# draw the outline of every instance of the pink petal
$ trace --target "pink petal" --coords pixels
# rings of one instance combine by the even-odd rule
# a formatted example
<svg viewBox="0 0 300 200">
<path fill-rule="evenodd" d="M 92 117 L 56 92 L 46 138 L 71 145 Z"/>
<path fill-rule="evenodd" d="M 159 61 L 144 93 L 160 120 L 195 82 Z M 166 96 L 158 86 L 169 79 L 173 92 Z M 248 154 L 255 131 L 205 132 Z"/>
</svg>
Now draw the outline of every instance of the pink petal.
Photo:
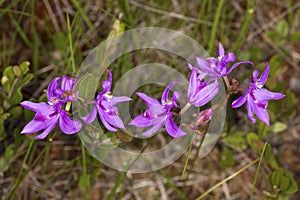
<svg viewBox="0 0 300 200">
<path fill-rule="evenodd" d="M 20 103 L 20 105 L 29 110 L 33 110 L 31 111 L 42 113 L 43 115 L 47 115 L 55 111 L 54 110 L 50 105 L 49 105 L 43 102 L 38 103 L 34 103 L 29 101 L 24 101 Z"/>
<path fill-rule="evenodd" d="M 245 93 L 244 95 L 233 101 L 232 106 L 233 108 L 237 108 L 243 105 L 246 101 L 246 96 L 247 96 Z"/>
<path fill-rule="evenodd" d="M 266 82 L 270 72 L 270 67 L 269 63 L 266 63 L 266 67 L 264 71 L 260 77 L 258 81 L 259 81 L 261 85 L 264 85 Z"/>
<path fill-rule="evenodd" d="M 110 91 L 111 90 L 112 82 L 112 73 L 108 70 L 107 69 L 108 76 L 108 80 L 103 81 L 102 84 L 103 93 L 106 93 Z"/>
<path fill-rule="evenodd" d="M 188 99 L 190 99 L 195 95 L 197 87 L 197 77 L 196 72 L 197 71 L 193 70 L 190 76 L 189 86 L 188 91 Z"/>
<path fill-rule="evenodd" d="M 132 100 L 132 99 L 126 96 L 122 96 L 118 97 L 113 96 L 110 100 L 109 102 L 111 102 L 111 106 L 113 106 L 119 103 L 130 101 Z"/>
<path fill-rule="evenodd" d="M 262 89 L 253 90 L 253 94 L 255 98 L 259 101 L 276 100 L 280 99 L 286 96 L 284 94 L 272 92 L 266 89 L 262 88 Z"/>
<path fill-rule="evenodd" d="M 249 118 L 252 123 L 256 123 L 256 120 L 253 116 L 253 104 L 255 104 L 251 101 L 250 97 L 247 97 L 247 102 L 246 106 L 248 115 Z"/>
<path fill-rule="evenodd" d="M 59 123 L 60 129 L 66 134 L 73 134 L 79 132 L 82 127 L 82 125 L 80 121 L 71 119 L 66 113 L 63 109 L 60 114 Z"/>
<path fill-rule="evenodd" d="M 157 131 L 163 126 L 164 121 L 160 121 L 162 122 L 157 123 L 152 126 L 153 127 L 148 130 L 140 134 L 143 136 L 147 137 L 152 135 Z"/>
<path fill-rule="evenodd" d="M 229 63 L 235 61 L 236 58 L 234 53 L 233 52 L 229 52 L 227 55 L 226 62 Z"/>
<path fill-rule="evenodd" d="M 254 66 L 253 62 L 247 61 L 241 61 L 243 62 L 238 62 L 232 65 L 232 67 L 227 71 L 226 75 L 230 73 L 231 73 L 231 71 L 237 67 L 242 64 L 251 64 L 249 65 Z"/>
<path fill-rule="evenodd" d="M 58 86 L 59 82 L 61 79 L 62 78 L 58 77 L 54 79 L 49 83 L 49 85 L 47 89 L 47 95 L 48 101 L 50 101 L 52 97 L 61 96 L 63 92 L 62 91 L 58 92 Z"/>
<path fill-rule="evenodd" d="M 198 107 L 202 106 L 209 102 L 210 101 L 215 97 L 219 90 L 219 84 L 216 80 L 214 83 L 210 84 L 203 88 L 198 92 L 196 93 L 192 102 L 191 103 Z"/>
<path fill-rule="evenodd" d="M 221 43 L 219 41 L 218 46 L 218 56 L 224 56 L 225 54 L 225 52 L 223 47 Z"/>
<path fill-rule="evenodd" d="M 268 110 L 262 107 L 256 106 L 255 106 L 253 110 L 257 117 L 268 126 L 269 126 L 269 116 L 267 111 Z"/>
<path fill-rule="evenodd" d="M 94 107 L 91 112 L 87 115 L 83 117 L 80 118 L 84 121 L 84 122 L 88 124 L 92 123 L 95 119 L 97 114 L 97 109 Z"/>
<path fill-rule="evenodd" d="M 170 113 L 167 117 L 165 125 L 166 130 L 169 135 L 175 138 L 178 138 L 183 136 L 187 134 L 188 133 L 186 133 L 179 128 L 172 119 L 172 113 Z"/>
<path fill-rule="evenodd" d="M 200 57 L 196 57 L 196 60 L 197 64 L 201 71 L 202 71 L 206 73 L 207 73 L 208 76 L 212 76 L 216 74 L 216 72 L 215 72 L 207 61 L 207 60 Z"/>
<path fill-rule="evenodd" d="M 142 115 L 139 115 L 132 120 L 129 124 L 129 125 L 139 127 L 147 127 L 152 125 L 152 121 L 149 117 L 145 117 L 144 114 L 140 114 Z"/>
<path fill-rule="evenodd" d="M 172 87 L 176 84 L 178 84 L 178 82 L 171 82 L 166 88 L 163 93 L 161 98 L 161 102 L 168 102 L 168 98 L 169 92 L 171 88 Z"/>
<path fill-rule="evenodd" d="M 25 126 L 21 132 L 21 134 L 30 134 L 35 133 L 45 128 L 46 123 L 42 121 L 34 120 L 34 119 L 32 120 Z"/>
<path fill-rule="evenodd" d="M 110 131 L 115 132 L 118 130 L 114 128 L 106 121 L 106 120 L 104 116 L 104 114 L 100 107 L 97 106 L 98 114 L 100 118 L 101 121 L 107 130 L 108 129 Z"/>
<path fill-rule="evenodd" d="M 58 120 L 58 116 L 55 116 L 57 117 L 50 119 L 52 120 L 49 120 L 47 124 L 47 128 L 40 134 L 35 137 L 35 139 L 40 140 L 38 139 L 43 139 L 48 136 L 49 133 L 54 129 L 56 125 Z"/>
<path fill-rule="evenodd" d="M 144 100 L 148 107 L 151 107 L 156 104 L 161 105 L 161 103 L 156 99 L 150 97 L 143 93 L 137 92 L 136 93 L 140 98 Z"/>
<path fill-rule="evenodd" d="M 114 127 L 118 128 L 125 129 L 124 123 L 123 122 L 119 116 L 115 114 L 109 114 L 104 111 L 102 111 L 102 115 L 105 121 L 107 122 Z"/>
</svg>

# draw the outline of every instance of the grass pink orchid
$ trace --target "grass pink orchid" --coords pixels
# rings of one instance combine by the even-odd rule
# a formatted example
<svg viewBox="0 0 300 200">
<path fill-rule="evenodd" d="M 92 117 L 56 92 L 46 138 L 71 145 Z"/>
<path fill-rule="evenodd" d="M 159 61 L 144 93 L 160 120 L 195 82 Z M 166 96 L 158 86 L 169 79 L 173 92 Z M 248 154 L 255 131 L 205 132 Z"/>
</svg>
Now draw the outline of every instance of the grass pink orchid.
<svg viewBox="0 0 300 200">
<path fill-rule="evenodd" d="M 174 107 L 179 107 L 176 102 L 179 97 L 180 96 L 178 92 L 174 92 L 170 100 L 168 97 L 170 90 L 173 85 L 177 84 L 177 82 L 173 82 L 168 85 L 164 91 L 160 102 L 156 99 L 150 97 L 143 93 L 138 92 L 136 93 L 139 97 L 143 99 L 149 108 L 143 114 L 139 115 L 132 120 L 129 124 L 130 125 L 138 127 L 144 127 L 153 126 L 148 130 L 140 134 L 143 136 L 150 136 L 160 129 L 165 123 L 165 127 L 168 134 L 176 139 L 187 134 L 179 128 L 175 123 L 172 118 L 172 113 L 171 109 Z"/>
<path fill-rule="evenodd" d="M 242 64 L 249 64 L 253 66 L 253 62 L 247 61 L 238 62 L 234 64 L 228 69 L 227 68 L 229 63 L 234 62 L 236 58 L 233 52 L 229 52 L 228 54 L 225 54 L 225 51 L 221 43 L 219 43 L 218 52 L 218 56 L 217 58 L 213 57 L 210 57 L 206 59 L 204 59 L 200 57 L 196 57 L 196 61 L 198 69 L 199 72 L 203 72 L 205 73 L 213 79 L 217 79 L 226 76 L 230 73 L 237 67 Z"/>
<path fill-rule="evenodd" d="M 118 130 L 115 128 L 125 129 L 124 123 L 121 119 L 118 114 L 118 110 L 116 106 L 116 104 L 123 102 L 126 102 L 131 100 L 131 98 L 125 96 L 117 97 L 111 95 L 112 77 L 112 73 L 108 70 L 107 69 L 108 75 L 108 80 L 103 81 L 102 83 L 102 87 L 103 91 L 98 93 L 94 106 L 94 107 L 90 113 L 82 118 L 87 124 L 89 124 L 93 122 L 96 118 L 98 112 L 98 114 L 100 119 L 103 124 L 109 131 L 115 132 Z"/>
<path fill-rule="evenodd" d="M 286 96 L 284 94 L 272 92 L 264 88 L 263 87 L 267 80 L 270 70 L 270 66 L 267 62 L 266 67 L 266 68 L 260 77 L 258 78 L 259 73 L 258 70 L 255 70 L 252 75 L 253 77 L 253 82 L 249 82 L 249 88 L 246 89 L 245 94 L 237 99 L 232 103 L 232 107 L 235 108 L 239 107 L 246 103 L 247 108 L 248 116 L 252 123 L 253 123 L 257 122 L 253 115 L 253 113 L 263 122 L 267 125 L 269 126 L 269 116 L 267 111 L 268 101 L 269 100 L 277 100 L 282 98 Z"/>
<path fill-rule="evenodd" d="M 21 106 L 29 110 L 36 112 L 35 117 L 25 126 L 21 132 L 23 134 L 32 134 L 41 130 L 45 130 L 34 138 L 39 139 L 43 139 L 55 128 L 57 123 L 59 123 L 60 128 L 63 133 L 68 134 L 73 134 L 78 132 L 82 127 L 81 122 L 70 118 L 67 113 L 63 108 L 64 102 L 68 101 L 72 101 L 74 97 L 72 94 L 73 86 L 75 85 L 76 79 L 70 78 L 66 76 L 62 76 L 64 77 L 59 77 L 52 80 L 49 85 L 47 91 L 48 104 L 43 102 L 35 103 L 28 101 L 21 102 Z M 62 96 L 65 99 L 61 99 Z"/>
</svg>

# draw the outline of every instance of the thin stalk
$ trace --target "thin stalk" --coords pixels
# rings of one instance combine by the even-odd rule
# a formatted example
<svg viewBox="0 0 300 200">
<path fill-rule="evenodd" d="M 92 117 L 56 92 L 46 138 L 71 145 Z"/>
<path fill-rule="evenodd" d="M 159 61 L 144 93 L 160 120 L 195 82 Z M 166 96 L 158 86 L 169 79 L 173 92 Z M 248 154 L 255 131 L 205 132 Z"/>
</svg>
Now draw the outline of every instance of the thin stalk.
<svg viewBox="0 0 300 200">
<path fill-rule="evenodd" d="M 77 0 L 72 0 L 73 5 L 74 5 L 80 14 L 82 18 L 87 25 L 90 30 L 94 33 L 97 40 L 99 40 L 99 35 L 98 37 L 97 32 L 94 26 L 87 15 L 85 10 L 82 7 L 79 1 Z"/>
<path fill-rule="evenodd" d="M 227 91 L 230 91 L 231 89 L 230 83 L 227 76 L 224 76 L 223 79 L 226 85 L 227 89 Z"/>
<path fill-rule="evenodd" d="M 188 110 L 188 108 L 192 105 L 189 103 L 187 103 L 184 107 L 179 113 L 179 115 L 181 115 Z"/>
<path fill-rule="evenodd" d="M 69 162 L 69 163 L 65 165 L 56 172 L 54 176 L 53 176 L 49 179 L 47 181 L 41 188 L 40 187 L 38 193 L 35 198 L 36 199 L 40 199 L 39 197 L 41 193 L 42 193 L 44 189 L 48 187 L 52 182 L 53 184 L 54 179 L 55 179 L 60 176 L 63 172 L 75 163 L 75 161 L 78 161 L 79 157 L 78 157 L 76 158 L 75 158 Z"/>
<path fill-rule="evenodd" d="M 112 200 L 114 197 L 118 187 L 119 187 L 125 177 L 125 176 L 127 172 L 130 168 L 139 158 L 146 149 L 150 143 L 150 141 L 155 137 L 153 137 L 149 139 L 147 143 L 142 149 L 140 153 L 131 163 L 129 162 L 125 167 L 124 171 L 122 171 L 120 176 L 117 181 L 112 190 L 107 198 L 108 200 Z"/>
<path fill-rule="evenodd" d="M 40 159 L 43 154 L 45 153 L 46 149 L 47 146 L 51 145 L 48 143 L 46 147 L 42 150 L 36 158 L 32 163 L 24 174 L 24 176 L 22 176 L 22 174 L 23 168 L 20 169 L 19 174 L 17 180 L 14 185 L 12 189 L 9 193 L 6 199 L 10 200 L 11 199 L 12 199 L 15 192 L 18 187 L 27 175 L 37 163 Z M 29 145 L 27 152 L 23 161 L 22 166 L 24 166 L 29 155 L 29 152 L 31 152 L 32 146 L 35 140 L 32 140 L 30 144 Z M 55 137 L 56 133 L 54 133 L 53 137 Z"/>
<path fill-rule="evenodd" d="M 73 73 L 77 72 L 76 71 L 75 64 L 74 55 L 73 46 L 72 37 L 70 23 L 69 15 L 67 15 L 67 27 L 68 37 L 70 49 L 71 64 Z"/>
<path fill-rule="evenodd" d="M 81 141 L 82 155 L 82 159 L 83 171 L 83 175 L 85 182 L 84 187 L 85 185 L 85 190 L 84 199 L 86 199 L 84 200 L 89 199 L 89 180 L 88 180 L 89 178 L 87 174 L 87 169 L 86 165 L 87 167 L 86 156 L 85 149 L 83 144 Z"/>
<path fill-rule="evenodd" d="M 249 26 L 254 13 L 254 8 L 256 1 L 257 0 L 250 0 L 252 1 L 248 1 L 246 14 L 245 19 L 242 25 L 241 30 L 240 30 L 236 40 L 235 41 L 233 45 L 231 50 L 234 51 L 241 47 L 243 39 L 245 38 L 246 34 L 247 31 Z"/>
<path fill-rule="evenodd" d="M 217 29 L 219 22 L 219 17 L 220 19 L 222 9 L 224 4 L 224 0 L 220 0 L 219 4 L 218 5 L 218 6 L 214 20 L 214 21 L 212 29 L 210 36 L 208 52 L 210 55 L 212 52 L 212 50 L 213 48 L 216 35 Z"/>
<path fill-rule="evenodd" d="M 7 197 L 7 199 L 12 199 L 13 195 L 15 192 L 17 188 L 21 182 L 22 181 L 21 178 L 23 171 L 23 167 L 26 163 L 30 153 L 35 140 L 32 139 L 27 150 L 26 154 L 22 163 L 21 169 L 19 171 L 17 179 L 14 185 L 13 186 L 12 190 L 10 191 Z"/>
<path fill-rule="evenodd" d="M 50 151 L 50 145 L 49 145 L 45 147 L 46 151 L 45 153 L 45 157 L 42 168 L 42 174 L 44 174 L 46 172 L 48 164 L 49 157 Z"/>
<path fill-rule="evenodd" d="M 226 178 L 221 181 L 209 189 L 195 200 L 199 200 L 202 199 L 215 189 L 217 188 L 226 182 L 230 180 L 238 175 L 253 165 L 257 163 L 260 159 L 261 158 L 257 158 L 257 159 L 248 164 L 233 174 Z"/>
<path fill-rule="evenodd" d="M 187 167 L 191 152 L 193 144 L 193 140 L 191 140 L 191 143 L 188 150 L 188 154 L 185 162 L 184 168 L 182 173 L 181 180 L 183 180 L 185 173 Z"/>
<path fill-rule="evenodd" d="M 35 18 L 36 20 L 35 13 L 35 0 L 31 0 L 30 6 L 31 8 L 31 26 L 30 26 L 32 38 L 32 50 L 33 54 L 32 59 L 32 63 L 35 80 L 37 80 L 37 72 L 39 68 L 39 59 L 40 57 L 39 52 L 40 54 L 39 47 L 39 40 L 38 35 L 35 28 Z"/>
<path fill-rule="evenodd" d="M 258 174 L 263 158 L 265 151 L 267 147 L 267 143 L 265 143 L 263 149 L 263 150 L 261 154 L 257 169 L 256 168 L 256 172 L 253 184 L 251 193 L 250 198 L 250 200 L 254 199 L 253 198 L 255 185 L 257 180 Z"/>
</svg>

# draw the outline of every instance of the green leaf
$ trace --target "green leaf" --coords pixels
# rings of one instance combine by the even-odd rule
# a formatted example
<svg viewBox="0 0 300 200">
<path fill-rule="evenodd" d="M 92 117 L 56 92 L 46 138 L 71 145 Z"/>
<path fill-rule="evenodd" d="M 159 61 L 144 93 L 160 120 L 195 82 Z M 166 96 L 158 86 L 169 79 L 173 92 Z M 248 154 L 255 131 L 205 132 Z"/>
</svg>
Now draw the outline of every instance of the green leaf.
<svg viewBox="0 0 300 200">
<path fill-rule="evenodd" d="M 243 132 L 238 131 L 229 135 L 225 138 L 223 139 L 223 143 L 227 146 L 228 146 L 236 150 L 243 150 L 247 148 L 246 134 Z"/>
<path fill-rule="evenodd" d="M 56 32 L 53 37 L 54 46 L 59 50 L 63 51 L 65 50 L 68 39 L 67 35 L 65 33 L 61 32 Z"/>
<path fill-rule="evenodd" d="M 15 148 L 14 144 L 10 144 L 12 145 L 8 145 L 5 149 L 5 155 L 4 155 L 6 160 L 8 160 L 12 158 L 15 153 Z"/>
<path fill-rule="evenodd" d="M 290 182 L 289 186 L 285 191 L 286 194 L 293 194 L 297 192 L 298 191 L 298 187 L 297 182 L 293 179 L 295 178 L 291 178 L 294 180 L 290 180 Z"/>
<path fill-rule="evenodd" d="M 233 166 L 235 162 L 234 159 L 234 155 L 232 151 L 227 148 L 223 148 L 222 152 L 221 153 L 221 158 L 220 165 L 221 169 L 224 169 L 229 168 Z"/>
<path fill-rule="evenodd" d="M 30 82 L 31 79 L 32 81 L 33 75 L 31 73 L 27 73 L 29 74 L 26 74 L 24 78 L 23 78 L 19 81 L 18 82 L 16 85 L 16 88 L 17 90 L 20 89 Z"/>
<path fill-rule="evenodd" d="M 0 116 L 0 123 L 3 123 L 10 115 L 10 113 L 2 113 Z"/>
<path fill-rule="evenodd" d="M 292 42 L 290 43 L 297 43 L 300 39 L 300 31 L 299 31 L 292 33 L 290 41 Z"/>
<path fill-rule="evenodd" d="M 261 152 L 261 151 L 263 148 L 264 144 L 260 139 L 257 134 L 253 133 L 249 133 L 247 136 L 247 141 L 250 146 L 255 153 L 257 153 Z"/>
<path fill-rule="evenodd" d="M 276 32 L 282 36 L 282 37 L 286 38 L 288 34 L 288 31 L 289 27 L 287 22 L 285 21 L 287 20 L 282 19 L 284 20 L 280 20 L 276 25 L 275 28 Z"/>
<path fill-rule="evenodd" d="M 17 82 L 15 90 L 12 94 L 11 99 L 13 101 L 11 101 L 13 105 L 19 104 L 22 101 L 23 97 L 21 90 L 23 86 L 24 87 L 33 77 L 33 75 L 31 74 L 26 74 L 25 77 L 18 81 L 18 84 Z"/>
<path fill-rule="evenodd" d="M 290 89 L 287 89 L 285 92 L 286 97 L 285 98 L 287 102 L 286 104 L 289 108 L 293 107 L 296 103 L 296 99 L 295 94 L 290 91 Z"/>
<path fill-rule="evenodd" d="M 30 62 L 26 61 L 22 63 L 21 62 L 20 68 L 22 77 L 23 76 L 26 74 L 28 74 L 26 73 L 30 70 L 29 69 Z"/>
<path fill-rule="evenodd" d="M 262 49 L 255 47 L 250 48 L 249 50 L 245 51 L 242 52 L 237 55 L 238 60 L 250 60 L 255 63 L 258 63 L 261 59 L 263 54 L 262 53 Z"/>
<path fill-rule="evenodd" d="M 269 77 L 273 77 L 275 76 L 277 71 L 281 66 L 281 65 L 284 61 L 283 57 L 281 55 L 277 54 L 273 56 L 271 57 L 273 58 L 271 58 L 269 63 L 271 67 L 270 70 L 270 72 Z"/>
<path fill-rule="evenodd" d="M 16 77 L 17 75 L 17 77 L 21 76 L 21 71 L 19 66 L 13 66 L 13 71 Z"/>
<path fill-rule="evenodd" d="M 74 88 L 76 88 L 73 90 L 78 90 L 79 92 L 80 97 L 81 97 L 86 100 L 94 99 L 95 97 L 95 93 L 97 89 L 98 85 L 97 79 L 96 76 L 90 73 L 87 73 L 78 80 Z"/>
<path fill-rule="evenodd" d="M 260 121 L 258 121 L 257 125 L 258 123 L 258 135 L 260 139 L 263 139 L 266 135 L 268 130 L 268 126 L 262 122 Z"/>
<path fill-rule="evenodd" d="M 15 76 L 13 71 L 13 67 L 11 66 L 9 66 L 5 68 L 3 72 L 3 76 L 5 76 L 10 80 L 8 81 L 12 84 L 15 79 Z"/>
<path fill-rule="evenodd" d="M 272 166 L 272 168 L 276 169 L 277 167 L 278 169 L 279 165 L 273 154 L 272 149 L 270 144 L 267 144 L 267 145 L 264 156 L 265 161 Z"/>
<path fill-rule="evenodd" d="M 20 106 L 15 106 L 9 110 L 10 115 L 11 113 L 11 118 L 14 118 L 20 116 L 22 113 L 22 107 Z"/>
<path fill-rule="evenodd" d="M 18 104 L 22 101 L 23 97 L 23 96 L 20 90 L 17 90 L 13 92 L 11 98 L 11 103 L 14 105 Z"/>
<path fill-rule="evenodd" d="M 275 133 L 279 133 L 285 131 L 287 129 L 287 125 L 284 123 L 280 122 L 276 122 L 269 127 L 269 132 L 277 134 Z"/>
<path fill-rule="evenodd" d="M 278 168 L 272 173 L 268 176 L 268 178 L 269 182 L 273 189 L 274 188 L 278 188 L 280 189 L 280 193 L 287 194 L 292 194 L 296 192 L 297 192 L 297 184 L 293 177 L 293 175 L 289 172 L 285 170 L 282 168 Z"/>
</svg>

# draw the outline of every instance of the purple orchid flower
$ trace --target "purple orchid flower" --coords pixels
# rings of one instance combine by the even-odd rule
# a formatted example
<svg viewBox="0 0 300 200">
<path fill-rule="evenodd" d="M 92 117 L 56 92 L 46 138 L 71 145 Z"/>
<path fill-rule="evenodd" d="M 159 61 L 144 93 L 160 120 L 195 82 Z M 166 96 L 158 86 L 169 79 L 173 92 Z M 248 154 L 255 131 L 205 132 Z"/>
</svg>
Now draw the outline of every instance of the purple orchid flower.
<svg viewBox="0 0 300 200">
<path fill-rule="evenodd" d="M 214 96 L 218 93 L 219 89 L 219 84 L 216 79 L 213 83 L 209 84 L 209 81 L 202 81 L 207 74 L 205 73 L 201 73 L 201 74 L 197 76 L 197 73 L 195 68 L 193 68 L 191 73 L 190 78 L 188 93 L 188 98 L 190 103 L 197 107 L 203 106 L 204 105 L 211 101 Z"/>
<path fill-rule="evenodd" d="M 67 76 L 61 76 L 63 77 L 58 77 L 52 80 L 49 85 L 47 91 L 48 100 L 51 100 L 48 98 L 56 97 L 62 100 L 63 100 L 63 102 L 69 101 L 70 102 L 76 100 L 79 95 L 78 92 L 73 93 L 73 89 L 75 85 L 77 80 L 75 78 L 71 78 Z"/>
<path fill-rule="evenodd" d="M 253 112 L 259 119 L 267 125 L 269 126 L 269 116 L 267 110 L 268 100 L 277 100 L 282 98 L 286 96 L 284 94 L 271 92 L 268 90 L 264 88 L 262 88 L 266 82 L 269 75 L 270 70 L 270 66 L 267 62 L 266 67 L 266 68 L 260 77 L 258 78 L 259 73 L 258 70 L 255 70 L 252 75 L 253 77 L 253 82 L 249 82 L 249 88 L 246 89 L 245 94 L 237 99 L 232 103 L 232 107 L 235 108 L 242 106 L 246 101 L 248 116 L 253 124 L 257 121 L 256 120 L 253 116 Z"/>
<path fill-rule="evenodd" d="M 108 80 L 103 81 L 102 83 L 102 87 L 103 91 L 98 93 L 95 103 L 95 105 L 92 111 L 87 115 L 81 118 L 88 124 L 92 123 L 95 119 L 98 111 L 98 114 L 101 121 L 105 127 L 109 130 L 116 133 L 117 129 L 116 128 L 124 129 L 125 131 L 125 127 L 123 122 L 119 116 L 117 107 L 115 105 L 122 102 L 126 102 L 132 100 L 131 98 L 124 96 L 118 97 L 112 96 L 110 90 L 111 90 L 112 82 L 112 73 L 108 70 L 107 69 L 108 75 Z"/>
<path fill-rule="evenodd" d="M 210 57 L 206 59 L 204 59 L 200 57 L 196 57 L 196 62 L 199 69 L 199 72 L 203 72 L 205 73 L 213 79 L 218 79 L 218 78 L 226 76 L 234 69 L 238 66 L 242 64 L 249 64 L 253 66 L 253 62 L 247 61 L 238 62 L 234 64 L 227 71 L 227 65 L 232 62 L 234 62 L 236 58 L 233 52 L 230 52 L 226 55 L 223 47 L 221 43 L 219 43 L 218 56 L 218 58 L 212 57 Z M 189 67 L 191 68 L 191 66 L 189 63 Z"/>
<path fill-rule="evenodd" d="M 67 100 L 70 95 L 72 97 L 68 100 L 72 100 L 73 96 L 65 93 L 71 91 L 72 91 L 73 87 L 75 83 L 76 79 L 69 78 L 65 76 L 63 77 L 59 77 L 52 80 L 47 90 L 48 104 L 43 102 L 39 103 L 34 103 L 29 101 L 25 101 L 20 104 L 27 109 L 36 112 L 35 117 L 25 126 L 21 132 L 23 134 L 32 134 L 41 130 L 45 130 L 43 132 L 35 137 L 35 139 L 44 139 L 55 127 L 58 122 L 61 129 L 65 134 L 73 134 L 78 132 L 82 127 L 81 121 L 71 119 L 67 114 L 67 113 L 62 107 L 63 103 Z M 61 100 L 59 97 L 66 96 L 66 100 Z M 61 88 L 58 88 L 59 81 L 62 81 Z"/>
<path fill-rule="evenodd" d="M 150 129 L 142 133 L 142 136 L 151 136 L 157 131 L 165 124 L 165 127 L 168 134 L 176 139 L 187 134 L 181 130 L 175 123 L 172 118 L 172 114 L 171 109 L 174 107 L 180 107 L 176 103 L 176 101 L 180 96 L 178 92 L 173 92 L 172 98 L 169 101 L 168 97 L 170 90 L 170 88 L 178 82 L 171 82 L 164 91 L 161 98 L 161 102 L 155 99 L 150 97 L 143 93 L 138 92 L 136 93 L 139 97 L 143 99 L 149 108 L 143 114 L 139 115 L 132 120 L 129 124 L 130 125 L 138 127 L 144 127 L 153 126 Z"/>
</svg>

